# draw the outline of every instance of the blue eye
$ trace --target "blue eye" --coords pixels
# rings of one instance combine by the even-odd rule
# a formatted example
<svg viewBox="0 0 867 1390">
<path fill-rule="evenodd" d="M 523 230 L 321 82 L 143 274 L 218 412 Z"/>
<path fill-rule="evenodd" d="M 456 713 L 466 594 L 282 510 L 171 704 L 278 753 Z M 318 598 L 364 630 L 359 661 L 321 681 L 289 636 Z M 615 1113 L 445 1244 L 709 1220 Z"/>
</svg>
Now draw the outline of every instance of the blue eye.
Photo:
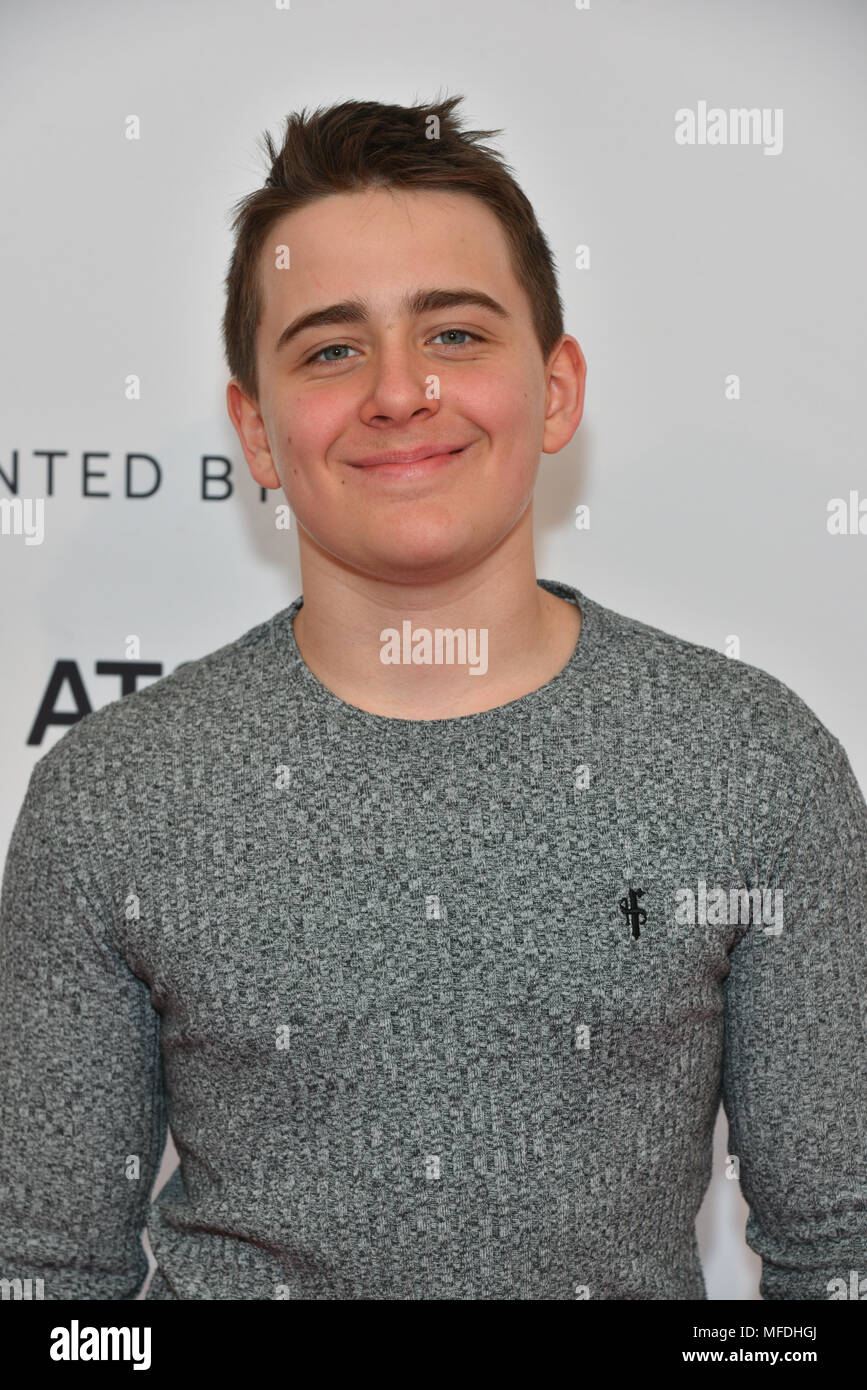
<svg viewBox="0 0 867 1390">
<path fill-rule="evenodd" d="M 440 337 L 446 334 L 461 334 L 465 338 L 469 338 L 479 342 L 484 340 L 480 335 L 472 333 L 468 331 L 455 328 L 440 331 L 435 337 Z M 451 344 L 444 344 L 444 346 L 454 346 L 461 347 L 465 345 L 464 343 L 453 343 Z"/>
<path fill-rule="evenodd" d="M 342 343 L 333 343 L 317 351 L 305 360 L 305 365 L 320 363 L 337 362 L 349 360 L 346 356 L 324 358 L 323 354 L 341 350 L 353 352 L 357 351 L 349 345 Z M 477 342 L 485 342 L 484 336 L 469 331 L 456 328 L 451 328 L 438 332 L 433 339 L 440 337 L 446 334 L 455 334 L 460 335 L 465 339 L 471 339 Z M 466 341 L 441 344 L 445 347 L 462 348 L 467 345 Z"/>
<path fill-rule="evenodd" d="M 327 346 L 313 354 L 311 357 L 307 359 L 307 363 L 311 363 L 316 361 L 321 360 L 321 354 L 327 352 L 337 349 L 344 349 L 349 348 L 350 351 L 354 351 L 346 344 L 336 343 Z M 330 361 L 348 360 L 344 358 L 330 358 L 323 360 Z"/>
</svg>

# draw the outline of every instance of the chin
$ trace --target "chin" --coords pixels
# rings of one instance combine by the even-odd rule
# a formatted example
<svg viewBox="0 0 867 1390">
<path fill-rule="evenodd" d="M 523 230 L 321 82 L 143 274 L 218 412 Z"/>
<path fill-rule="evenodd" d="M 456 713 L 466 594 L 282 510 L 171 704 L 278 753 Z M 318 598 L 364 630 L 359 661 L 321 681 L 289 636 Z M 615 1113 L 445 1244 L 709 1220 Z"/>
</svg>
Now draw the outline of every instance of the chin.
<svg viewBox="0 0 867 1390">
<path fill-rule="evenodd" d="M 388 582 L 398 583 L 427 582 L 459 573 L 467 567 L 468 560 L 451 543 L 421 547 L 399 547 L 385 545 L 379 550 L 370 549 L 363 558 L 359 557 L 358 568 L 367 573 Z"/>
<path fill-rule="evenodd" d="M 465 535 L 463 526 L 453 524 L 450 520 L 442 525 L 414 527 L 396 519 L 393 523 L 363 537 L 364 552 L 379 565 L 410 572 L 430 568 L 436 570 L 457 561 L 468 546 L 474 549 L 478 538 L 473 536 L 472 529 Z M 356 534 L 354 549 L 359 550 L 358 543 L 362 538 Z"/>
</svg>

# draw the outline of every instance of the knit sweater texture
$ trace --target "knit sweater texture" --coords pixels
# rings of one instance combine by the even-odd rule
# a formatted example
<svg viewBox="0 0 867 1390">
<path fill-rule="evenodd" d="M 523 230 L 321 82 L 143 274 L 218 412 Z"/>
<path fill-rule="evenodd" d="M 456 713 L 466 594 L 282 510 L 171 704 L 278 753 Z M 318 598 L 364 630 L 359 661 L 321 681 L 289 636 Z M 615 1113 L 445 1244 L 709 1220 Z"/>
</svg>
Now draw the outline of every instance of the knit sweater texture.
<svg viewBox="0 0 867 1390">
<path fill-rule="evenodd" d="M 304 596 L 228 645 L 79 720 L 35 763 L 6 858 L 0 917 L 0 1278 L 44 1280 L 44 1299 L 135 1299 L 149 1271 L 140 1235 L 146 1225 L 158 1267 L 147 1296 L 156 1299 L 706 1299 L 694 1223 L 711 1175 L 713 1130 L 721 1099 L 729 1121 L 729 1166 L 750 1208 L 745 1238 L 762 1259 L 763 1298 L 826 1300 L 867 1266 L 867 807 L 843 747 L 792 689 L 766 672 L 617 613 L 565 583 L 539 579 L 545 589 L 580 606 L 584 623 L 570 662 L 543 687 L 488 712 L 424 721 L 377 716 L 340 700 L 301 658 L 291 625 Z M 181 1163 L 151 1206 L 169 1124 Z"/>
</svg>

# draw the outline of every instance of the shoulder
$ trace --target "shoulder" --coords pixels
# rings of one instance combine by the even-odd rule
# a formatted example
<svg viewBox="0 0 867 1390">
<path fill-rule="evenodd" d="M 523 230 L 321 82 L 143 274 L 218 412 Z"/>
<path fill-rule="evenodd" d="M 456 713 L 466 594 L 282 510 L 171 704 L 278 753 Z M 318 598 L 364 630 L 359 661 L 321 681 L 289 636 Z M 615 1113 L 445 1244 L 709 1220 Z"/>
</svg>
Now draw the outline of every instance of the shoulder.
<svg viewBox="0 0 867 1390">
<path fill-rule="evenodd" d="M 200 752 L 204 743 L 215 747 L 250 722 L 250 707 L 260 699 L 274 659 L 274 633 L 287 611 L 283 609 L 235 639 L 199 658 L 185 661 L 167 675 L 140 690 L 94 710 L 72 725 L 34 765 L 33 782 L 39 787 L 59 789 L 68 800 L 122 796 L 127 782 L 161 774 L 168 762 L 181 766 L 186 754 Z"/>
<path fill-rule="evenodd" d="M 619 681 L 624 691 L 629 688 L 675 738 L 717 742 L 721 757 L 734 748 L 757 751 L 786 760 L 836 761 L 842 752 L 840 743 L 806 701 L 788 684 L 761 667 L 594 602 L 590 606 L 590 616 L 597 621 L 601 640 L 597 646 L 606 682 Z"/>
</svg>

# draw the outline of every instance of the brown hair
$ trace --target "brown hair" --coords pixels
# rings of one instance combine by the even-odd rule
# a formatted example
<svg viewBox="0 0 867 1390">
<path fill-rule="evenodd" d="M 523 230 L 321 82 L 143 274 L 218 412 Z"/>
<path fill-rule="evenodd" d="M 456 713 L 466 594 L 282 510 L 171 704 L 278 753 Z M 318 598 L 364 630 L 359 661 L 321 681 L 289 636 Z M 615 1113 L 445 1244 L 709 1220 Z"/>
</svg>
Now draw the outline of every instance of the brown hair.
<svg viewBox="0 0 867 1390">
<path fill-rule="evenodd" d="M 308 117 L 304 109 L 287 117 L 283 145 L 278 151 L 269 134 L 264 135 L 264 146 L 272 166 L 263 186 L 235 204 L 232 225 L 236 240 L 226 280 L 227 297 L 223 321 L 223 338 L 229 370 L 252 400 L 259 398 L 255 343 L 262 309 L 259 258 L 269 230 L 277 219 L 324 196 L 376 186 L 466 192 L 484 201 L 503 225 L 515 275 L 529 297 L 536 337 L 545 360 L 565 328 L 553 256 L 531 206 L 500 154 L 479 140 L 503 133 L 499 130 L 465 131 L 452 112 L 463 98 L 454 95 L 438 102 L 407 107 L 368 101 L 346 101 L 317 111 Z"/>
</svg>

